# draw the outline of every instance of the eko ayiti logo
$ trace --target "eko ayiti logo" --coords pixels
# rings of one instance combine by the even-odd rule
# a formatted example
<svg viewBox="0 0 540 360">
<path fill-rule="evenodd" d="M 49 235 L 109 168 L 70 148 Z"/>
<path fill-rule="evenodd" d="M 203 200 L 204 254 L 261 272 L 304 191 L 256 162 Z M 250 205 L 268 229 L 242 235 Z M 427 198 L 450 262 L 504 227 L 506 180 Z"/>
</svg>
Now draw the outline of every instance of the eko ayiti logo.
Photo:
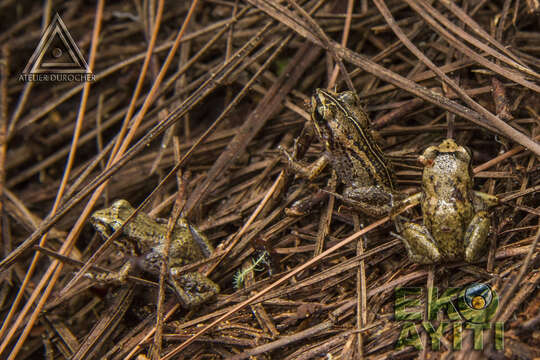
<svg viewBox="0 0 540 360">
<path fill-rule="evenodd" d="M 94 80 L 94 75 L 91 71 L 81 52 L 60 16 L 57 12 L 53 19 L 45 31 L 42 35 L 39 43 L 19 78 L 20 81 L 55 82 L 81 82 Z"/>
<path fill-rule="evenodd" d="M 464 330 L 473 331 L 474 350 L 482 350 L 484 343 L 484 330 L 492 330 L 493 338 L 492 344 L 497 352 L 504 349 L 504 322 L 491 322 L 495 315 L 499 304 L 499 298 L 496 292 L 487 285 L 480 283 L 461 288 L 450 288 L 439 294 L 437 288 L 427 288 L 427 294 L 423 294 L 423 288 L 411 287 L 395 289 L 395 320 L 401 322 L 401 331 L 396 345 L 397 349 L 407 346 L 412 346 L 418 350 L 423 349 L 418 330 L 426 331 L 431 341 L 431 350 L 439 350 L 442 338 L 449 334 L 450 340 L 445 343 L 450 346 L 452 350 L 460 350 L 462 346 L 462 337 Z M 426 299 L 425 306 L 421 305 L 421 299 Z"/>
</svg>

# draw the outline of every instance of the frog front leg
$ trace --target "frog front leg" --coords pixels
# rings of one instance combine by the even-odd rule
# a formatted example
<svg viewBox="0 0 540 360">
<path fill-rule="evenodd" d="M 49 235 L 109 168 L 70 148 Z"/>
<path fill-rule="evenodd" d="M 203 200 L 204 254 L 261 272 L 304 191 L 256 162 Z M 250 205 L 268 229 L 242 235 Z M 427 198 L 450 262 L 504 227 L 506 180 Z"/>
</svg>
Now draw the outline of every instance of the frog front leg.
<svg viewBox="0 0 540 360">
<path fill-rule="evenodd" d="M 190 308 L 197 306 L 205 302 L 218 293 L 220 290 L 219 286 L 211 280 L 202 274 L 197 272 L 185 273 L 180 273 L 179 271 L 180 267 L 170 268 L 169 276 L 169 280 L 183 306 Z"/>
<path fill-rule="evenodd" d="M 125 283 L 127 277 L 133 269 L 133 260 L 129 260 L 117 271 L 116 271 L 94 275 L 89 273 L 88 277 L 92 278 L 99 282 L 104 283 Z M 109 239 L 112 234 L 109 228 L 100 222 L 95 222 L 93 225 L 101 236 L 105 239 Z M 122 246 L 122 242 L 119 242 L 118 245 Z"/>
<path fill-rule="evenodd" d="M 312 180 L 318 176 L 324 169 L 329 162 L 328 155 L 324 154 L 313 163 L 308 165 L 294 159 L 294 157 L 290 154 L 283 148 L 280 147 L 281 155 L 286 159 L 288 168 L 295 173 L 309 180 Z"/>
<path fill-rule="evenodd" d="M 407 222 L 404 226 L 401 236 L 401 240 L 404 242 L 409 258 L 413 262 L 423 264 L 430 264 L 439 262 L 441 258 L 441 255 L 428 229 L 424 225 L 420 225 L 415 223 Z"/>
<path fill-rule="evenodd" d="M 126 282 L 127 277 L 131 272 L 133 268 L 133 264 L 132 261 L 127 261 L 120 269 L 120 270 L 112 272 L 99 274 L 95 276 L 95 280 L 102 283 L 118 283 L 122 284 Z"/>
<path fill-rule="evenodd" d="M 467 228 L 464 238 L 465 254 L 465 260 L 468 262 L 473 262 L 481 256 L 487 244 L 488 236 L 490 229 L 490 219 L 486 211 L 480 211 L 475 214 Z"/>
<path fill-rule="evenodd" d="M 474 191 L 473 194 L 474 194 L 473 201 L 474 207 L 476 211 L 488 210 L 490 208 L 495 206 L 499 204 L 499 200 L 497 196 L 496 196 L 478 191 Z"/>
<path fill-rule="evenodd" d="M 205 235 L 199 230 L 188 222 L 186 218 L 180 217 L 177 221 L 176 228 L 188 230 L 191 235 L 191 238 L 198 247 L 204 257 L 207 258 L 211 256 L 214 252 L 214 248 L 211 243 Z M 180 254 L 185 254 L 189 253 L 189 249 L 186 248 L 185 250 L 180 250 Z M 183 247 L 191 247 L 190 242 L 186 242 Z"/>
</svg>

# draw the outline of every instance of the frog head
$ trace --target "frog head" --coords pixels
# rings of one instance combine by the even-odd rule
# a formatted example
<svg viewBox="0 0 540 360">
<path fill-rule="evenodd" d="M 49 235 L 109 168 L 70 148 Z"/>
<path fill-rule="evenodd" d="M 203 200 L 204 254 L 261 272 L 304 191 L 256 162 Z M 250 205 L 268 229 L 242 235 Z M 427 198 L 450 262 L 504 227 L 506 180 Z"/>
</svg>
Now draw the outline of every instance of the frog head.
<svg viewBox="0 0 540 360">
<path fill-rule="evenodd" d="M 320 139 L 325 142 L 325 146 L 329 147 L 329 142 L 331 138 L 331 130 L 329 123 L 334 117 L 335 109 L 333 109 L 332 98 L 333 100 L 335 94 L 322 89 L 316 89 L 311 100 L 311 117 L 316 132 Z"/>
<path fill-rule="evenodd" d="M 435 159 L 439 156 L 444 155 L 448 155 L 454 157 L 456 161 L 460 162 L 464 164 L 468 167 L 471 161 L 471 154 L 469 150 L 465 147 L 459 145 L 452 139 L 446 139 L 438 145 L 428 147 L 418 159 L 424 166 L 429 167 L 433 166 Z"/>
<path fill-rule="evenodd" d="M 324 144 L 326 149 L 331 151 L 335 146 L 339 147 L 345 143 L 353 142 L 348 139 L 354 134 L 365 133 L 365 129 L 368 125 L 368 119 L 366 114 L 362 109 L 359 103 L 359 99 L 353 91 L 346 91 L 338 93 L 323 89 L 316 89 L 312 97 L 311 105 L 311 118 L 316 132 L 318 136 Z"/>
<path fill-rule="evenodd" d="M 446 139 L 438 145 L 428 147 L 418 159 L 424 165 L 422 185 L 424 192 L 431 196 L 441 197 L 448 196 L 456 196 L 460 198 L 465 198 L 472 192 L 472 180 L 471 155 L 468 149 L 455 143 L 453 139 Z"/>
<path fill-rule="evenodd" d="M 122 199 L 116 201 L 108 208 L 102 209 L 94 212 L 90 218 L 90 222 L 95 228 L 99 232 L 106 237 L 110 236 L 115 231 L 122 226 L 129 216 L 133 213 L 134 209 L 128 201 Z"/>
</svg>

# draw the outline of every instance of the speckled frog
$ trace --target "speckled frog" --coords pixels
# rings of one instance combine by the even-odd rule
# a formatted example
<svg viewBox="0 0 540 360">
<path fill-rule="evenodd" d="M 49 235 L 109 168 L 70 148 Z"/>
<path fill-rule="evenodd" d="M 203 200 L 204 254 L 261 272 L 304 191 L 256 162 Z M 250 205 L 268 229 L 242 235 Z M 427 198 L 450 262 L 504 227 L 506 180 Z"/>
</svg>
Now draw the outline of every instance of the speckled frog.
<svg viewBox="0 0 540 360">
<path fill-rule="evenodd" d="M 182 304 L 188 308 L 201 304 L 219 292 L 219 286 L 199 272 L 180 273 L 179 269 L 185 265 L 202 260 L 210 256 L 214 249 L 206 237 L 183 218 L 180 217 L 172 234 L 168 260 L 168 282 L 172 287 Z M 140 212 L 136 217 L 125 226 L 117 244 L 121 247 L 124 252 L 136 257 L 136 262 L 143 270 L 159 275 L 160 267 L 160 260 L 163 254 L 167 231 L 167 226 L 158 223 L 147 215 Z M 112 232 L 118 229 L 135 210 L 126 200 L 117 200 L 110 207 L 94 212 L 90 220 L 95 229 L 105 238 L 111 237 Z M 134 261 L 128 261 L 117 274 L 107 274 L 107 280 L 114 280 L 123 281 L 132 268 Z"/>
<path fill-rule="evenodd" d="M 425 264 L 447 261 L 464 260 L 468 262 L 472 262 L 478 259 L 485 248 L 490 228 L 490 220 L 486 210 L 498 203 L 497 197 L 473 190 L 471 155 L 467 149 L 458 145 L 451 139 L 446 139 L 440 145 L 428 147 L 418 159 L 424 166 L 422 181 L 422 192 L 420 201 L 423 215 L 423 226 L 411 222 L 404 224 L 402 235 L 410 260 L 414 262 Z"/>
</svg>

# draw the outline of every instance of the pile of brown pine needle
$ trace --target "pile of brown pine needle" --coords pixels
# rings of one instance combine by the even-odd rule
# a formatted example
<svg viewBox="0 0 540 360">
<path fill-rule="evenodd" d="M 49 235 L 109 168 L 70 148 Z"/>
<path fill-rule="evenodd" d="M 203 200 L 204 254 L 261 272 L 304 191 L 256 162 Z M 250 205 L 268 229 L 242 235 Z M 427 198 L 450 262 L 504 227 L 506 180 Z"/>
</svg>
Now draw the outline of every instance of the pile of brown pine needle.
<svg viewBox="0 0 540 360">
<path fill-rule="evenodd" d="M 2 248 L 0 303 L 0 359 L 208 359 L 513 358 L 540 358 L 539 236 L 540 144 L 540 4 L 532 0 L 283 0 L 137 0 L 128 2 L 0 0 L 0 232 Z M 408 195 L 419 191 L 422 167 L 416 160 L 425 148 L 450 137 L 473 152 L 474 189 L 498 196 L 502 203 L 493 210 L 489 248 L 479 262 L 420 265 L 410 262 L 391 220 L 369 218 L 322 190 L 339 193 L 344 189 L 329 167 L 311 182 L 289 172 L 278 147 L 292 150 L 294 141 L 310 119 L 310 96 L 316 88 L 356 91 L 380 136 L 380 145 L 393 164 L 399 190 Z M 118 270 L 127 258 L 111 241 L 105 242 L 87 221 L 92 212 L 110 205 L 115 199 L 125 199 L 151 217 L 168 219 L 180 213 L 207 235 L 217 249 L 210 258 L 185 269 L 203 273 L 220 285 L 221 293 L 201 306 L 185 310 L 165 284 L 165 267 L 159 276 L 132 273 L 124 284 L 101 284 L 88 275 Z M 24 75 L 47 28 L 57 20 L 58 13 L 94 78 L 90 82 L 25 81 Z M 426 305 L 427 289 L 437 288 L 439 297 L 450 288 L 466 289 L 472 284 L 486 284 L 498 302 L 479 340 L 460 314 L 453 318 L 449 303 L 430 320 Z M 408 322 L 396 313 L 398 288 L 420 288 L 406 308 L 420 317 Z M 312 163 L 323 152 L 323 144 L 315 138 L 301 160 Z M 295 216 L 284 210 L 298 200 L 312 201 L 310 211 Z M 418 223 L 423 220 L 420 206 L 409 208 L 400 216 Z M 428 333 L 441 328 L 440 350 Z M 503 327 L 504 339 L 494 329 Z M 50 44 L 62 47 L 58 37 Z"/>
</svg>

